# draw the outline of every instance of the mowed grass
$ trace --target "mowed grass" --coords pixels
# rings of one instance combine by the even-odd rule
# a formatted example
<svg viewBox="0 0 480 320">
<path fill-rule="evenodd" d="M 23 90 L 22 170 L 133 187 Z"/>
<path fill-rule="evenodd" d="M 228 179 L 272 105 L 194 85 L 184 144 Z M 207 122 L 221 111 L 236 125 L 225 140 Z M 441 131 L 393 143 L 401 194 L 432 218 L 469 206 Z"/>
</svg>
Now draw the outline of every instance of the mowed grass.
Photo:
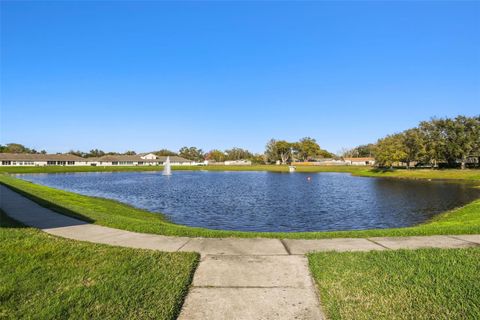
<svg viewBox="0 0 480 320">
<path fill-rule="evenodd" d="M 207 229 L 203 228 L 196 228 L 174 224 L 168 221 L 160 214 L 155 214 L 112 200 L 81 195 L 36 184 L 12 177 L 4 174 L 0 174 L 0 183 L 5 185 L 46 207 L 50 208 L 58 212 L 75 217 L 97 224 L 115 228 L 139 232 L 176 236 L 201 237 L 254 237 L 311 239 L 348 237 L 401 236 L 447 234 L 480 234 L 480 199 L 462 207 L 439 215 L 427 223 L 407 228 L 381 229 L 354 231 L 322 232 L 245 232 Z"/>
<path fill-rule="evenodd" d="M 297 172 L 309 172 L 313 173 L 320 172 L 339 172 L 350 173 L 357 176 L 374 177 L 382 177 L 420 179 L 437 179 L 460 180 L 480 180 L 480 169 L 469 169 L 465 170 L 451 169 L 436 170 L 428 169 L 413 169 L 409 170 L 403 169 L 385 170 L 359 166 L 297 166 Z M 159 171 L 163 170 L 163 166 L 110 166 L 106 167 L 96 166 L 55 166 L 33 167 L 14 167 L 0 167 L 0 173 L 53 173 L 76 172 L 116 172 Z M 172 170 L 197 170 L 220 171 L 260 171 L 283 172 L 288 172 L 288 166 L 284 165 L 263 165 L 241 166 L 229 166 L 217 165 L 215 166 L 174 166 Z"/>
<path fill-rule="evenodd" d="M 435 249 L 334 253 L 315 253 L 308 256 L 311 271 L 319 289 L 321 302 L 324 311 L 329 319 L 480 319 L 480 248 L 470 248 L 466 249 Z"/>
<path fill-rule="evenodd" d="M 34 229 L 23 227 L 0 212 L 0 319 L 175 319 L 179 312 L 198 261 L 198 255 L 194 253 L 170 253 L 106 246 L 68 240 L 54 237 Z"/>
</svg>

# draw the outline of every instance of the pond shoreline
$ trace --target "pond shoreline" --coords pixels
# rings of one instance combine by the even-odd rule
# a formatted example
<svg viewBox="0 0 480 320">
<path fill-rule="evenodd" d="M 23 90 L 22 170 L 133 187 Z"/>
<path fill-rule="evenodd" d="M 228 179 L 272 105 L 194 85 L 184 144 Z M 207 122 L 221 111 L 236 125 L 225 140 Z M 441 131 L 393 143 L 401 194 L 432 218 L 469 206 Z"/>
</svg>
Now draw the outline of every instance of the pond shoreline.
<svg viewBox="0 0 480 320">
<path fill-rule="evenodd" d="M 480 169 L 467 169 L 463 170 L 457 169 L 399 169 L 387 170 L 361 166 L 297 166 L 297 172 L 338 172 L 351 173 L 352 175 L 368 177 L 381 177 L 432 180 L 440 179 L 445 180 L 466 180 L 475 182 L 480 184 Z M 163 166 L 111 166 L 107 167 L 93 166 L 57 166 L 35 167 L 6 167 L 4 166 L 0 168 L 0 173 L 46 173 L 87 172 L 123 172 L 162 171 Z M 171 170 L 178 171 L 182 170 L 203 171 L 260 171 L 283 172 L 288 172 L 288 166 L 284 165 L 253 165 L 251 166 L 173 166 Z"/>
<path fill-rule="evenodd" d="M 24 195 L 45 207 L 50 208 L 60 213 L 98 224 L 131 231 L 167 235 L 193 237 L 197 236 L 208 237 L 240 237 L 249 238 L 258 237 L 267 238 L 316 239 L 348 237 L 355 238 L 377 236 L 400 236 L 450 234 L 473 234 L 480 233 L 480 200 L 476 200 L 460 208 L 439 214 L 428 222 L 411 227 L 401 228 L 363 230 L 355 231 L 317 232 L 251 232 L 216 230 L 184 226 L 169 222 L 161 215 L 155 214 L 126 205 L 113 200 L 85 196 L 30 183 L 7 175 L 0 175 L 0 183 Z"/>
<path fill-rule="evenodd" d="M 181 225 L 218 230 L 257 232 L 313 232 L 346 231 L 408 227 L 423 223 L 440 213 L 466 204 L 480 197 L 480 190 L 471 188 L 464 184 L 452 184 L 437 180 L 433 182 L 376 178 L 366 179 L 345 173 L 294 173 L 288 174 L 257 171 L 240 172 L 180 171 L 169 177 L 153 172 L 89 173 L 24 174 L 16 177 L 41 185 L 87 196 L 110 199 L 153 213 L 162 214 L 171 222 Z"/>
</svg>

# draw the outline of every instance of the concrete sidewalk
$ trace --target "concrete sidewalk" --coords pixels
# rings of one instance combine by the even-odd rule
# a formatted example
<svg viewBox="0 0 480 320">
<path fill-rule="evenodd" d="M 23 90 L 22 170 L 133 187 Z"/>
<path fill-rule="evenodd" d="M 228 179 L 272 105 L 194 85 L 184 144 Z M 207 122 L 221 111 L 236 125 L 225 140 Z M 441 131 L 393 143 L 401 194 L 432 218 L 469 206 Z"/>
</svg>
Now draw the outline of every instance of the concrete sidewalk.
<svg viewBox="0 0 480 320">
<path fill-rule="evenodd" d="M 320 240 L 272 239 L 257 238 L 253 239 L 231 238 L 198 238 L 176 237 L 138 233 L 91 224 L 59 214 L 43 207 L 0 184 L 0 207 L 12 218 L 26 225 L 37 228 L 56 236 L 72 239 L 119 246 L 174 252 L 179 251 L 195 251 L 201 254 L 201 261 L 195 274 L 192 286 L 187 297 L 179 319 L 323 319 L 314 284 L 309 272 L 305 253 L 317 251 L 360 251 L 398 249 L 413 249 L 430 247 L 443 248 L 456 248 L 480 246 L 480 235 L 433 236 L 411 237 L 389 237 L 362 239 L 324 239 Z"/>
</svg>

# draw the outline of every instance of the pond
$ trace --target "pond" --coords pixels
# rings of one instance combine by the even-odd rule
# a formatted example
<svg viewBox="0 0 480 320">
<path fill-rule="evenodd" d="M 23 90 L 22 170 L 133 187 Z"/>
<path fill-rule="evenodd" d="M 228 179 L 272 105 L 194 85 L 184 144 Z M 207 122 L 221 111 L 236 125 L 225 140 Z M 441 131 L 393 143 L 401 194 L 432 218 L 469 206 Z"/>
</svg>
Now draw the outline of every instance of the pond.
<svg viewBox="0 0 480 320">
<path fill-rule="evenodd" d="M 163 176 L 158 172 L 33 174 L 17 175 L 22 179 L 48 186 L 81 194 L 112 199 L 157 213 L 163 213 L 170 221 L 184 225 L 216 229 L 254 231 L 323 231 L 402 227 L 410 226 L 424 222 L 439 213 L 468 203 L 480 197 L 480 189 L 472 188 L 470 184 L 448 182 L 356 177 L 345 173 L 298 173 L 175 171 L 172 176 Z"/>
</svg>

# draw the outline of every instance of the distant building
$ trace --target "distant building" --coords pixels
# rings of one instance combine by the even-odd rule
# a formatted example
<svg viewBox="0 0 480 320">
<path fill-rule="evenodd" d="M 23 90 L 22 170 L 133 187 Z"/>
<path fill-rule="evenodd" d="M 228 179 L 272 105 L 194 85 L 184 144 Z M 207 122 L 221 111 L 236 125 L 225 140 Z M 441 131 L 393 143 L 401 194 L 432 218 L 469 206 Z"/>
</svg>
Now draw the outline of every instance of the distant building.
<svg viewBox="0 0 480 320">
<path fill-rule="evenodd" d="M 238 165 L 252 165 L 252 162 L 249 160 L 228 160 L 223 163 L 227 166 Z"/>
<path fill-rule="evenodd" d="M 152 160 L 157 159 L 158 156 L 152 153 L 144 153 L 146 154 L 142 154 L 138 155 L 143 159 L 145 159 Z"/>
<path fill-rule="evenodd" d="M 3 166 L 70 166 L 83 166 L 88 165 L 87 159 L 78 156 L 67 154 L 26 154 L 4 153 L 0 153 L 0 165 Z"/>
<path fill-rule="evenodd" d="M 373 166 L 375 163 L 375 158 L 371 157 L 365 157 L 359 158 L 361 157 L 357 158 L 343 158 L 343 161 L 344 159 L 346 165 L 369 166 Z"/>
<path fill-rule="evenodd" d="M 0 165 L 3 166 L 127 166 L 162 165 L 166 160 L 167 156 L 157 156 L 152 154 L 148 154 L 143 156 L 137 155 L 107 155 L 100 157 L 84 158 L 68 154 L 24 154 L 0 153 Z M 170 156 L 170 161 L 171 165 L 193 165 L 195 163 L 187 159 L 177 156 Z"/>
<path fill-rule="evenodd" d="M 292 165 L 299 166 L 326 166 L 343 165 L 347 165 L 347 163 L 343 160 L 336 159 L 330 158 L 324 158 L 313 161 L 297 162 L 292 162 Z"/>
<path fill-rule="evenodd" d="M 163 165 L 167 158 L 167 156 L 157 156 L 152 154 L 142 155 L 108 155 L 96 158 L 89 158 L 85 159 L 89 162 L 89 165 L 96 166 L 146 166 Z M 171 165 L 192 165 L 193 162 L 187 159 L 177 156 L 170 156 L 170 161 Z"/>
</svg>

